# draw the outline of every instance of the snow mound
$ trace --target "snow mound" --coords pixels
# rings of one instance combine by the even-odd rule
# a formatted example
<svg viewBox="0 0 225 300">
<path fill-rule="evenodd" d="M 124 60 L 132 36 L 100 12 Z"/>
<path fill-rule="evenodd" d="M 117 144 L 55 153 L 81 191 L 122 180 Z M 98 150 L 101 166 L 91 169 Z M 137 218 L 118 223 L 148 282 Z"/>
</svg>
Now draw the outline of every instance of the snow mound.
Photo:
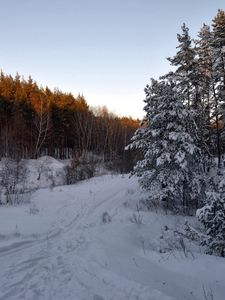
<svg viewBox="0 0 225 300">
<path fill-rule="evenodd" d="M 63 185 L 65 182 L 65 167 L 68 162 L 60 161 L 57 160 L 52 157 L 48 156 L 44 156 L 37 159 L 38 160 L 32 159 L 26 161 L 26 166 L 28 170 L 27 183 L 28 188 L 32 189 L 43 188 L 52 186 Z"/>
</svg>

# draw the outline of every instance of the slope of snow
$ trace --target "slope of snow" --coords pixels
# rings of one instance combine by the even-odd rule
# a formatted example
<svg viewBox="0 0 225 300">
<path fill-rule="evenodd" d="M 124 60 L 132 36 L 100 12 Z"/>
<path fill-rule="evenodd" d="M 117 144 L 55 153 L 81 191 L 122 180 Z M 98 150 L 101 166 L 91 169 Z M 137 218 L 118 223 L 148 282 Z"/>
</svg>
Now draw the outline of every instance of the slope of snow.
<svg viewBox="0 0 225 300">
<path fill-rule="evenodd" d="M 15 207 L 0 207 L 0 300 L 16 300 L 21 299 L 32 300 L 90 300 L 122 300 L 126 299 L 137 300 L 204 300 L 203 286 L 210 300 L 211 290 L 215 300 L 225 300 L 225 259 L 206 255 L 196 252 L 186 257 L 181 251 L 175 250 L 169 253 L 159 253 L 161 231 L 165 225 L 172 227 L 183 221 L 181 217 L 165 215 L 147 212 L 135 212 L 136 204 L 144 195 L 139 189 L 136 177 L 129 180 L 128 176 L 114 175 L 107 175 L 88 180 L 72 186 L 62 186 L 49 189 L 42 189 L 35 192 L 32 196 L 31 203 Z"/>
</svg>

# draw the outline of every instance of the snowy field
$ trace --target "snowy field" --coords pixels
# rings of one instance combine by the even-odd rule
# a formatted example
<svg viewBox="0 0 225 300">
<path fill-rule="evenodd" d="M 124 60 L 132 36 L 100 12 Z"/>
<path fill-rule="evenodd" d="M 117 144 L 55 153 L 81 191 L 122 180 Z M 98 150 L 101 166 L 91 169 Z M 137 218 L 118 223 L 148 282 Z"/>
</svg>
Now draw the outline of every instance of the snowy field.
<svg viewBox="0 0 225 300">
<path fill-rule="evenodd" d="M 0 300 L 16 300 L 20 299 L 31 300 L 123 300 L 127 299 L 134 300 L 225 300 L 225 259 L 203 254 L 197 246 L 186 254 L 179 248 L 160 254 L 162 229 L 165 225 L 172 229 L 184 222 L 184 218 L 151 212 L 135 211 L 139 200 L 144 197 L 138 186 L 137 179 L 119 175 L 105 175 L 70 186 L 61 186 L 37 190 L 32 195 L 31 203 L 13 207 L 0 207 Z"/>
</svg>

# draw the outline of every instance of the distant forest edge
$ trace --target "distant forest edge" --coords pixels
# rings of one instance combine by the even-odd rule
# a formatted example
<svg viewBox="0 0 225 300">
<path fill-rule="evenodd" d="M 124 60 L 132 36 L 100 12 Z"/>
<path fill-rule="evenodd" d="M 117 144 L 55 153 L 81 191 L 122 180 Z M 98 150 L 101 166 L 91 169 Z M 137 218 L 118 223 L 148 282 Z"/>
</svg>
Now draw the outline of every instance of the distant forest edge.
<svg viewBox="0 0 225 300">
<path fill-rule="evenodd" d="M 119 117 L 111 113 L 105 108 L 91 109 L 82 95 L 75 97 L 70 93 L 65 93 L 56 89 L 52 91 L 47 87 L 45 88 L 38 86 L 36 82 L 30 77 L 26 80 L 18 74 L 14 77 L 5 74 L 1 71 L 0 78 L 0 158 L 4 157 L 8 157 L 16 159 L 27 158 L 35 158 L 45 155 L 49 155 L 59 159 L 66 159 L 79 156 L 85 151 L 89 151 L 103 156 L 105 161 L 116 160 L 120 161 L 129 159 L 129 153 L 125 153 L 124 148 L 129 142 L 135 131 L 139 126 L 139 121 L 126 117 Z"/>
</svg>

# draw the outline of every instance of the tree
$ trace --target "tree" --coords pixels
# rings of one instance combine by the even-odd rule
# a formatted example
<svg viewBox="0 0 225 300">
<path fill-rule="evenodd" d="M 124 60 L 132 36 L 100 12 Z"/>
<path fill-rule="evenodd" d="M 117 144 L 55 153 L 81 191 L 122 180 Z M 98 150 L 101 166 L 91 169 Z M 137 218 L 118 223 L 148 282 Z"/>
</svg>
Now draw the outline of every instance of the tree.
<svg viewBox="0 0 225 300">
<path fill-rule="evenodd" d="M 196 46 L 192 46 L 193 41 L 189 33 L 189 29 L 184 22 L 181 28 L 183 33 L 177 35 L 177 37 L 179 44 L 177 47 L 179 49 L 173 58 L 167 58 L 173 66 L 178 67 L 175 71 L 168 74 L 163 78 L 168 78 L 173 81 L 177 83 L 177 88 L 180 94 L 179 96 L 188 108 L 194 110 L 194 116 L 198 129 L 200 138 L 198 144 L 202 151 L 209 154 L 208 147 L 205 141 L 206 130 L 207 120 L 207 115 L 205 110 L 204 103 L 202 95 L 202 91 L 201 72 L 199 61 L 199 55 Z"/>
<path fill-rule="evenodd" d="M 196 146 L 198 142 L 197 129 L 191 110 L 187 109 L 180 99 L 178 94 L 176 85 L 172 82 L 158 81 L 152 79 L 151 85 L 146 87 L 145 91 L 146 95 L 145 105 L 146 117 L 145 126 L 137 130 L 128 148 L 140 150 L 143 156 L 142 160 L 138 161 L 134 169 L 134 174 L 141 177 L 140 182 L 141 186 L 150 192 L 150 200 L 155 200 L 163 203 L 166 208 L 174 210 L 181 210 L 189 213 L 191 208 L 199 206 L 204 196 L 203 183 L 199 176 L 202 174 L 202 164 L 203 158 L 200 149 Z"/>
<path fill-rule="evenodd" d="M 41 150 L 49 135 L 50 127 L 50 123 L 51 119 L 50 116 L 49 103 L 46 101 L 45 100 L 44 96 L 40 97 L 40 106 L 39 110 L 36 114 L 34 121 L 35 129 L 35 149 L 34 147 L 35 152 L 35 156 L 37 157 L 41 154 Z"/>
<path fill-rule="evenodd" d="M 176 72 L 168 74 L 170 78 L 172 77 L 178 84 L 181 93 L 184 97 L 185 102 L 186 100 L 189 109 L 193 103 L 194 106 L 199 100 L 198 74 L 197 73 L 197 62 L 195 58 L 196 54 L 195 50 L 192 46 L 192 40 L 189 34 L 189 29 L 184 22 L 181 28 L 182 30 L 182 34 L 178 34 L 177 37 L 179 44 L 177 47 L 179 49 L 174 57 L 168 58 L 168 59 L 172 66 L 177 66 Z"/>
<path fill-rule="evenodd" d="M 217 86 L 218 96 L 220 96 L 223 98 L 220 100 L 224 100 L 225 80 L 225 12 L 222 10 L 218 10 L 218 12 L 212 23 L 213 30 L 212 32 L 213 36 L 212 45 L 214 53 L 214 70 L 216 78 L 219 81 L 219 85 Z"/>
<path fill-rule="evenodd" d="M 214 101 L 214 110 L 216 122 L 217 137 L 218 159 L 218 166 L 220 166 L 221 160 L 221 130 L 219 127 L 219 121 L 221 117 L 224 118 L 225 110 L 225 12 L 222 10 L 218 10 L 217 16 L 213 19 L 212 28 L 213 26 L 212 37 L 212 44 L 211 42 L 212 49 L 213 65 Z"/>
<path fill-rule="evenodd" d="M 214 97 L 214 93 L 211 92 L 214 90 L 213 79 L 212 81 L 213 75 L 213 64 L 212 49 L 211 45 L 212 41 L 212 36 L 209 25 L 203 24 L 198 35 L 198 40 L 195 41 L 196 45 L 196 52 L 198 56 L 198 64 L 199 82 L 201 98 L 202 105 L 206 123 L 201 125 L 205 128 L 203 128 L 202 132 L 205 139 L 209 147 L 212 146 L 212 127 L 211 127 L 213 115 Z"/>
</svg>

